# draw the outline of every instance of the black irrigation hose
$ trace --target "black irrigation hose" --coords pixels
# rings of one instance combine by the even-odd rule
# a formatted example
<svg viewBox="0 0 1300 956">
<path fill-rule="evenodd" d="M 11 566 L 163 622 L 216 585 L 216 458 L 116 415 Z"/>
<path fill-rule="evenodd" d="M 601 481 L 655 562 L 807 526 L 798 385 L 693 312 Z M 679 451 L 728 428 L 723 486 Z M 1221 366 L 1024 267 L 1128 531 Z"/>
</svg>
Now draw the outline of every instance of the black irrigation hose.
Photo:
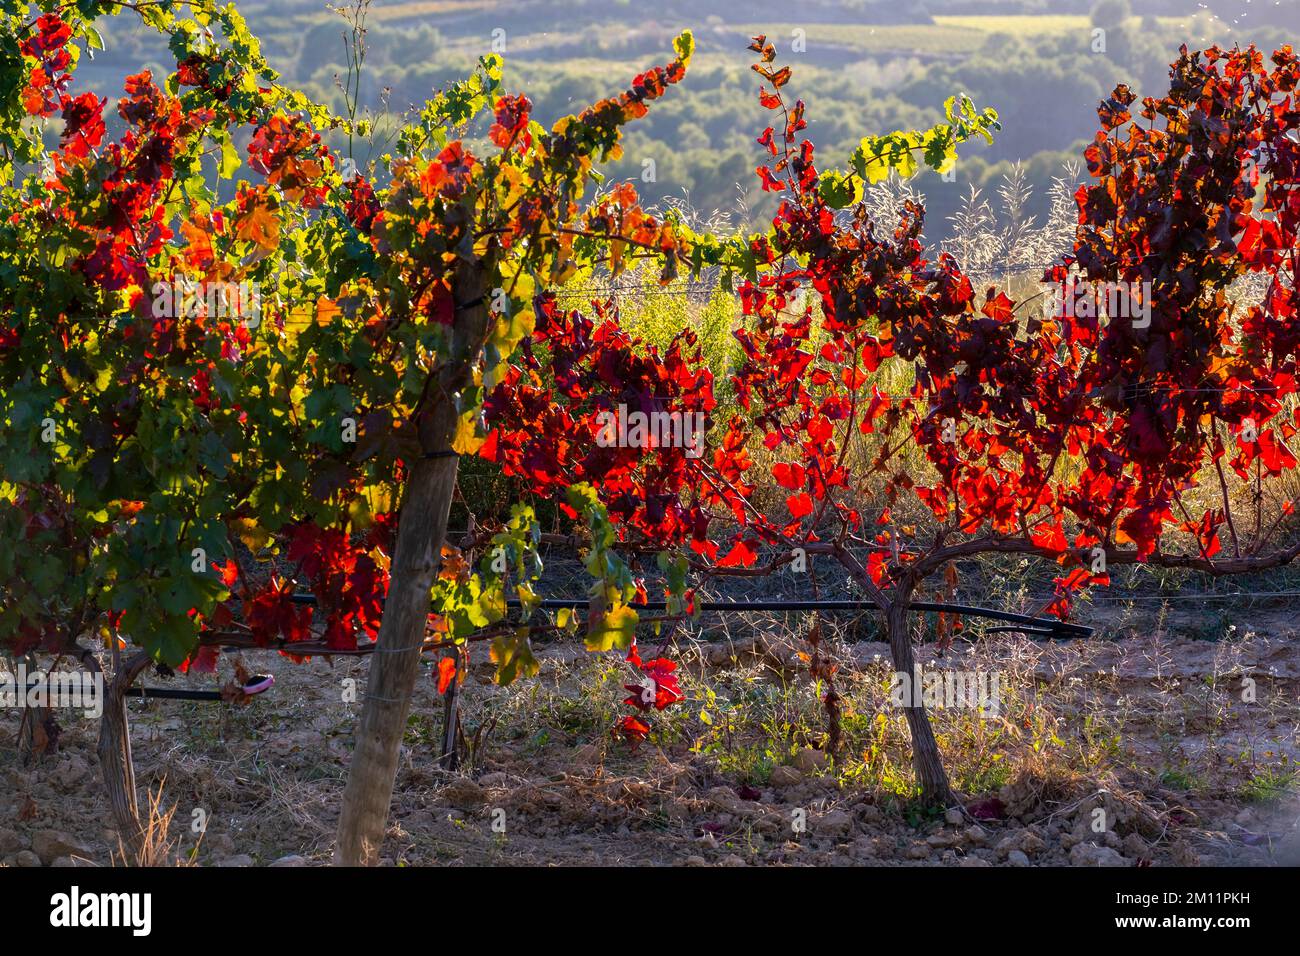
<svg viewBox="0 0 1300 956">
<path fill-rule="evenodd" d="M 129 687 L 124 692 L 124 696 L 147 699 L 152 698 L 195 701 L 220 701 L 226 699 L 222 691 L 202 691 L 147 687 Z M 247 698 L 259 695 L 274 685 L 274 678 L 270 675 L 254 675 L 247 680 L 243 686 L 242 691 Z"/>
<path fill-rule="evenodd" d="M 129 687 L 124 692 L 124 696 L 138 698 L 153 699 L 157 698 L 162 699 L 194 701 L 219 701 L 223 699 L 222 693 L 218 691 L 203 691 L 145 687 Z"/>
<path fill-rule="evenodd" d="M 1087 638 L 1093 635 L 1093 628 L 1053 619 L 983 608 L 940 602 L 911 602 L 908 610 L 924 612 L 943 612 L 1028 626 L 1021 628 L 999 628 L 989 632 L 1011 631 L 1060 639 Z M 740 602 L 696 602 L 696 608 L 703 612 L 778 612 L 876 610 L 878 605 L 869 600 L 809 600 L 769 601 Z M 554 598 L 541 600 L 539 607 L 544 610 L 583 609 L 590 603 L 585 599 Z M 636 610 L 661 611 L 667 609 L 667 601 L 649 601 L 628 605 Z M 295 603 L 316 604 L 316 596 L 308 592 L 298 592 L 293 595 Z M 509 600 L 506 605 L 511 609 L 520 609 L 519 600 Z"/>
<path fill-rule="evenodd" d="M 146 687 L 129 687 L 122 692 L 125 697 L 152 699 L 161 699 L 195 701 L 220 701 L 224 699 L 223 693 L 219 691 L 207 691 Z M 28 686 L 29 691 L 37 685 L 30 682 Z"/>
<path fill-rule="evenodd" d="M 1052 619 L 996 610 L 942 602 L 911 602 L 909 610 L 923 612 L 944 612 L 966 617 L 974 617 L 1027 625 L 1027 628 L 999 628 L 998 631 L 1018 631 L 1028 634 L 1050 635 L 1058 639 L 1085 638 L 1092 636 L 1093 629 L 1084 625 L 1072 624 Z M 872 600 L 813 600 L 722 602 L 696 602 L 697 609 L 703 612 L 782 612 L 875 610 L 879 607 Z M 547 610 L 586 608 L 589 602 L 584 599 L 543 599 L 538 606 Z M 630 605 L 633 609 L 658 611 L 667 609 L 667 601 L 649 601 Z M 517 600 L 507 601 L 507 606 L 514 609 L 520 606 Z"/>
<path fill-rule="evenodd" d="M 942 612 L 1006 622 L 1022 626 L 1005 626 L 987 629 L 985 633 L 1018 632 L 1030 637 L 1052 639 L 1088 638 L 1093 634 L 1093 629 L 1086 626 L 1011 612 L 940 602 L 912 602 L 908 610 L 924 612 Z M 761 600 L 745 602 L 696 602 L 697 610 L 707 613 L 832 611 L 871 610 L 879 609 L 874 602 L 867 600 L 804 600 L 782 601 Z M 127 697 L 196 701 L 219 701 L 224 698 L 222 692 L 139 687 L 130 687 L 123 692 Z M 544 610 L 581 609 L 590 605 L 586 599 L 553 598 L 542 600 L 537 606 Z M 647 601 L 628 605 L 636 610 L 663 611 L 667 609 L 667 601 Z M 313 605 L 317 603 L 316 596 L 309 592 L 298 592 L 291 596 L 295 603 Z M 507 607 L 513 610 L 521 609 L 520 601 L 513 599 L 507 601 Z"/>
</svg>

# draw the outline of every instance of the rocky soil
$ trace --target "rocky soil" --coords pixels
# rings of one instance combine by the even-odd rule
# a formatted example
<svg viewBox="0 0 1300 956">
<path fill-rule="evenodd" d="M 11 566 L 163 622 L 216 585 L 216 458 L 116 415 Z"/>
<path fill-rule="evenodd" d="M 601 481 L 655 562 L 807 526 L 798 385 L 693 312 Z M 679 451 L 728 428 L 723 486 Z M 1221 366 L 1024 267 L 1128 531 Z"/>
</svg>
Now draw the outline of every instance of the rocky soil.
<svg viewBox="0 0 1300 956">
<path fill-rule="evenodd" d="M 1025 764 L 1005 784 L 943 814 L 925 815 L 832 772 L 827 754 L 811 746 L 797 748 L 760 783 L 723 771 L 716 755 L 693 752 L 686 741 L 632 751 L 603 732 L 539 722 L 517 732 L 481 721 L 474 763 L 462 774 L 436 768 L 441 703 L 428 682 L 422 683 L 403 758 L 385 861 L 406 864 L 892 865 L 1015 866 L 1279 865 L 1300 863 L 1300 835 L 1293 779 L 1282 791 L 1254 801 L 1213 776 L 1215 766 L 1239 766 L 1242 753 L 1283 762 L 1297 758 L 1296 696 L 1300 680 L 1300 650 L 1288 631 L 1215 643 L 1160 637 L 1028 647 L 1023 640 L 948 652 L 948 665 L 988 666 L 989 653 L 1006 655 L 1008 672 L 1059 708 L 1081 692 L 1129 714 L 1115 768 L 1063 777 Z M 204 865 L 318 865 L 328 862 L 358 704 L 346 701 L 349 687 L 364 689 L 365 662 L 353 659 L 295 665 L 267 654 L 254 663 L 277 674 L 277 687 L 245 707 L 160 701 L 132 704 L 135 754 L 141 788 L 161 786 L 177 860 Z M 118 846 L 94 761 L 96 722 L 64 713 L 57 749 L 27 766 L 15 747 L 18 711 L 0 712 L 0 866 L 110 865 Z M 731 668 L 750 666 L 769 674 L 798 673 L 800 648 L 791 640 L 759 636 L 701 648 L 697 677 L 702 687 Z M 501 690 L 472 680 L 466 687 L 466 705 L 565 685 L 584 664 L 582 651 L 552 646 L 533 685 Z M 1240 708 L 1223 726 L 1197 718 L 1197 689 L 1212 683 L 1234 689 L 1250 677 L 1271 704 Z M 1210 783 L 1182 789 L 1155 772 L 1173 749 Z M 837 647 L 845 672 L 877 666 L 885 647 L 862 642 Z M 1152 715 L 1172 708 L 1182 713 L 1178 740 Z"/>
</svg>

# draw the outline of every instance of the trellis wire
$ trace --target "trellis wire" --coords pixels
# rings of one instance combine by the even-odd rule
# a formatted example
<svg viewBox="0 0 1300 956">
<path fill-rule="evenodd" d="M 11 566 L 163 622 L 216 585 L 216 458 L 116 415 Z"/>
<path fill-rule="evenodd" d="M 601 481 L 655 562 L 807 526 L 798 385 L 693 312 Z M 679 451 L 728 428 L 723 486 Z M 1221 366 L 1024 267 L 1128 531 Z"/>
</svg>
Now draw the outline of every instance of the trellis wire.
<svg viewBox="0 0 1300 956">
<path fill-rule="evenodd" d="M 1093 635 L 1093 628 L 1054 619 L 951 603 L 918 601 L 909 603 L 908 610 L 924 613 L 929 612 L 946 613 L 1025 625 L 1025 633 L 1052 637 L 1056 639 L 1087 638 Z M 703 613 L 744 613 L 879 610 L 879 605 L 868 599 L 827 599 L 821 600 L 696 601 L 695 608 Z M 588 599 L 568 598 L 548 598 L 539 602 L 536 607 L 543 610 L 580 609 L 590 606 Z M 628 604 L 630 608 L 640 611 L 667 611 L 667 601 L 645 601 Z M 318 598 L 308 590 L 292 595 L 294 603 L 315 605 Z M 523 606 L 516 598 L 506 601 L 508 610 L 519 610 Z"/>
</svg>

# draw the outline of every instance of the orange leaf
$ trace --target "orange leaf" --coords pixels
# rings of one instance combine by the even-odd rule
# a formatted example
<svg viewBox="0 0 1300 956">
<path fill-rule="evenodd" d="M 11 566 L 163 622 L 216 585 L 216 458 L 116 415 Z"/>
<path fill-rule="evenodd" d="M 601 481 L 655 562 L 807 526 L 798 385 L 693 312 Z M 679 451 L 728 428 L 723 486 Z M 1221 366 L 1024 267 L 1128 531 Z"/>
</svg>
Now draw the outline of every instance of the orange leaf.
<svg viewBox="0 0 1300 956">
<path fill-rule="evenodd" d="M 456 677 L 457 669 L 456 660 L 454 656 L 447 656 L 440 659 L 438 666 L 438 693 L 443 694 L 447 693 L 452 681 Z"/>
<path fill-rule="evenodd" d="M 235 233 L 240 239 L 251 242 L 261 248 L 269 251 L 275 248 L 279 243 L 280 224 L 276 216 L 265 202 L 256 202 L 249 205 L 235 221 Z"/>
</svg>

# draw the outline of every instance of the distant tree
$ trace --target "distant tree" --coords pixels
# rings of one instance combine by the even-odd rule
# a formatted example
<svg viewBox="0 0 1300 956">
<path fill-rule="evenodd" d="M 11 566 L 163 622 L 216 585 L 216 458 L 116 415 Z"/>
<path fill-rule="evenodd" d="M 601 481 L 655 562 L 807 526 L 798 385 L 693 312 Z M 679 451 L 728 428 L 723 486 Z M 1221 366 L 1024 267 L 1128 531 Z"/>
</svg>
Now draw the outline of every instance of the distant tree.
<svg viewBox="0 0 1300 956">
<path fill-rule="evenodd" d="M 1120 28 L 1133 14 L 1128 0 L 1100 0 L 1092 9 L 1091 16 L 1091 23 L 1096 27 L 1109 30 Z"/>
</svg>

